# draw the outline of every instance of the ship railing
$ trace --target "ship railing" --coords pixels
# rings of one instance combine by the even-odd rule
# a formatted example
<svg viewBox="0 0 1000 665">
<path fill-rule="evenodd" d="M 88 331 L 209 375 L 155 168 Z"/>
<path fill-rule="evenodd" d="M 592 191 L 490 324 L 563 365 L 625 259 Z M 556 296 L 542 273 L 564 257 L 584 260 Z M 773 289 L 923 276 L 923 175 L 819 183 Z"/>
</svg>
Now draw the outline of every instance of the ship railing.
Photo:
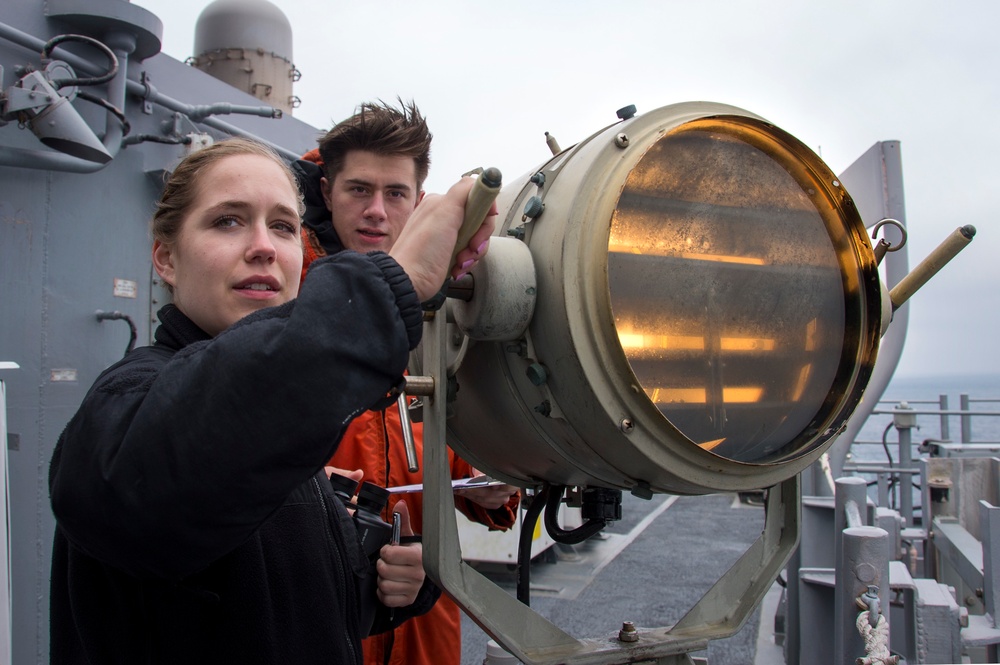
<svg viewBox="0 0 1000 665">
<path fill-rule="evenodd" d="M 776 641 L 783 644 L 786 665 L 839 665 L 871 656 L 868 627 L 880 626 L 882 614 L 887 623 L 881 625 L 884 642 L 901 663 L 996 663 L 1000 629 L 997 619 L 1000 586 L 1000 460 L 984 458 L 924 458 L 920 470 L 935 491 L 928 493 L 928 513 L 933 532 L 907 528 L 898 511 L 877 505 L 868 494 L 868 484 L 858 476 L 837 478 L 833 496 L 804 496 L 802 504 L 802 539 L 786 570 L 783 598 L 776 613 Z M 890 663 L 892 659 L 870 659 L 864 662 Z"/>
<path fill-rule="evenodd" d="M 918 416 L 937 416 L 941 441 L 951 441 L 951 425 L 952 417 L 958 417 L 960 422 L 960 439 L 955 443 L 993 443 L 997 441 L 974 441 L 973 417 L 1000 417 L 1000 409 L 974 409 L 973 405 L 986 404 L 1000 405 L 1000 399 L 992 398 L 972 398 L 968 393 L 961 393 L 959 397 L 959 409 L 950 409 L 949 394 L 940 394 L 938 400 L 880 400 L 877 407 L 870 413 L 872 417 L 880 415 L 898 415 L 900 405 L 908 405 L 912 410 L 912 414 Z M 913 405 L 936 405 L 937 408 L 913 409 Z M 877 444 L 881 442 L 856 440 L 855 443 L 870 444 Z M 890 409 L 880 405 L 893 405 Z"/>
<path fill-rule="evenodd" d="M 868 484 L 877 486 L 875 497 L 879 505 L 896 507 L 909 525 L 921 524 L 919 496 L 922 488 L 914 481 L 920 479 L 919 457 L 1000 457 L 1000 442 L 997 437 L 975 438 L 976 433 L 984 430 L 976 428 L 986 419 L 1000 417 L 1000 411 L 980 408 L 985 405 L 999 405 L 1000 399 L 970 397 L 966 392 L 959 395 L 960 409 L 949 409 L 949 395 L 941 394 L 937 400 L 880 401 L 869 417 L 869 423 L 878 422 L 874 419 L 880 416 L 892 416 L 883 430 L 881 440 L 855 439 L 851 444 L 851 456 L 842 471 L 847 475 L 861 475 L 870 480 Z M 958 418 L 960 438 L 957 442 L 951 439 L 953 418 Z M 896 442 L 888 440 L 891 428 L 897 431 Z M 923 436 L 915 442 L 914 429 L 930 436 Z M 872 450 L 880 446 L 885 453 L 881 456 Z M 988 431 L 995 431 L 999 428 L 990 427 Z M 903 492 L 902 488 L 914 488 Z"/>
</svg>

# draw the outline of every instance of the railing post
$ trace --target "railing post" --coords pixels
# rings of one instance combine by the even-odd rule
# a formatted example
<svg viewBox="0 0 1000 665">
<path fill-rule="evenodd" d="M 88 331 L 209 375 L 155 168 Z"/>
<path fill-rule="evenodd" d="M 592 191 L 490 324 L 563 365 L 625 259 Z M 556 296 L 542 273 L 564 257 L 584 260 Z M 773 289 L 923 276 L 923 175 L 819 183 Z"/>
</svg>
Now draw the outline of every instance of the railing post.
<svg viewBox="0 0 1000 665">
<path fill-rule="evenodd" d="M 940 417 L 940 438 L 946 441 L 950 441 L 950 416 L 942 414 Z M 947 394 L 939 394 L 939 410 L 943 412 L 948 411 L 949 405 L 949 399 Z"/>
<path fill-rule="evenodd" d="M 854 665 L 856 659 L 865 655 L 865 643 L 856 626 L 858 614 L 862 611 L 855 601 L 873 586 L 878 587 L 878 597 L 882 615 L 889 621 L 889 552 L 888 533 L 882 528 L 863 526 L 845 529 L 836 574 L 836 599 L 834 637 L 834 665 Z"/>
<path fill-rule="evenodd" d="M 855 476 L 839 478 L 835 482 L 834 537 L 834 569 L 836 586 L 842 586 L 842 572 L 844 568 L 843 556 L 844 550 L 843 538 L 846 529 L 860 524 L 850 524 L 848 516 L 850 512 L 857 515 L 863 525 L 867 517 L 867 485 L 863 478 Z M 841 633 L 835 632 L 835 638 Z M 841 661 L 833 661 L 838 665 Z M 808 662 L 807 658 L 802 662 Z"/>
<path fill-rule="evenodd" d="M 961 443 L 972 443 L 972 434 L 971 415 L 963 413 L 960 417 L 961 427 Z M 968 394 L 960 394 L 960 410 L 966 412 L 970 410 L 970 400 Z"/>
<path fill-rule="evenodd" d="M 900 511 L 906 522 L 907 526 L 913 526 L 913 489 L 912 480 L 913 474 L 911 470 L 912 464 L 912 428 L 916 426 L 916 416 L 906 402 L 900 402 L 894 409 L 894 425 L 898 432 L 899 470 Z"/>
<path fill-rule="evenodd" d="M 1000 507 L 996 507 L 984 500 L 979 500 L 980 524 L 980 535 L 982 544 L 984 583 L 984 611 L 992 620 L 993 628 L 1000 628 L 1000 618 L 997 613 L 1000 609 Z M 994 643 L 987 646 L 987 656 L 990 662 L 997 662 L 1000 655 L 1000 645 Z"/>
<path fill-rule="evenodd" d="M 992 617 L 995 627 L 1000 627 L 1000 617 L 996 614 L 1000 608 L 1000 507 L 995 507 L 985 500 L 979 500 L 980 522 L 980 534 L 983 551 L 984 595 L 984 611 Z"/>
<path fill-rule="evenodd" d="M 889 503 L 888 499 L 889 495 L 889 481 L 887 473 L 883 472 L 879 472 L 877 475 L 877 488 L 878 492 L 877 499 L 878 506 L 888 507 Z"/>
<path fill-rule="evenodd" d="M 912 430 L 908 428 L 899 429 L 899 464 L 901 468 L 899 473 L 900 511 L 905 520 L 907 526 L 913 526 L 913 474 L 911 470 L 912 464 Z"/>
</svg>

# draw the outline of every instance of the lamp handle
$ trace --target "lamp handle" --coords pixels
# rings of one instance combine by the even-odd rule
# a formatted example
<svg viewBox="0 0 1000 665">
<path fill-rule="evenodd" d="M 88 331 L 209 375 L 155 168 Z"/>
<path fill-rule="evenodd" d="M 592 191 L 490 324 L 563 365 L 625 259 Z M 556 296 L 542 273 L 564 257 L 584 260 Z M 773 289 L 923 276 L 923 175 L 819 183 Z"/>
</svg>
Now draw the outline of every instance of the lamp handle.
<svg viewBox="0 0 1000 665">
<path fill-rule="evenodd" d="M 501 171 L 495 167 L 490 167 L 483 170 L 469 194 L 466 205 L 464 222 L 459 230 L 455 248 L 451 258 L 451 263 L 454 263 L 459 252 L 467 246 L 472 237 L 486 218 L 490 208 L 500 192 L 502 179 Z"/>
</svg>

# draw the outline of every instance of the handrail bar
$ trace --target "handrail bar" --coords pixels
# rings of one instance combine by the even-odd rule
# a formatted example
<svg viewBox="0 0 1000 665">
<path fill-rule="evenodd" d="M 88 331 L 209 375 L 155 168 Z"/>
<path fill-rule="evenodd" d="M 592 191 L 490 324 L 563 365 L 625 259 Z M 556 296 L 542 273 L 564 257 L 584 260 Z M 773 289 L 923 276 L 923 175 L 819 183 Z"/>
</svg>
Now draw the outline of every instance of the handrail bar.
<svg viewBox="0 0 1000 665">
<path fill-rule="evenodd" d="M 934 415 L 941 416 L 954 415 L 959 416 L 963 415 L 976 416 L 1000 416 L 1000 410 L 996 411 L 979 411 L 963 410 L 959 409 L 955 410 L 950 409 L 946 410 L 936 409 L 937 410 L 925 409 L 909 409 L 905 413 L 916 415 Z M 873 409 L 870 415 L 894 415 L 899 413 L 899 409 L 891 409 L 887 410 L 881 409 Z"/>
</svg>

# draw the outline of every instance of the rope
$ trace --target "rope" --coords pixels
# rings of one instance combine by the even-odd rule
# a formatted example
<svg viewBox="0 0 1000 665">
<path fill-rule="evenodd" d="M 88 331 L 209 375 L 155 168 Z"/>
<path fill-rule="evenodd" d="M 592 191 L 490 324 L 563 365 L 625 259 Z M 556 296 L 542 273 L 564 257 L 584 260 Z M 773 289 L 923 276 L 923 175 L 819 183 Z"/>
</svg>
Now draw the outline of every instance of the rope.
<svg viewBox="0 0 1000 665">
<path fill-rule="evenodd" d="M 898 665 L 900 656 L 891 655 L 889 649 L 889 626 L 884 616 L 879 614 L 876 626 L 872 627 L 869 621 L 869 611 L 865 610 L 859 613 L 856 623 L 857 628 L 864 641 L 866 656 L 856 659 L 856 665 Z"/>
</svg>

